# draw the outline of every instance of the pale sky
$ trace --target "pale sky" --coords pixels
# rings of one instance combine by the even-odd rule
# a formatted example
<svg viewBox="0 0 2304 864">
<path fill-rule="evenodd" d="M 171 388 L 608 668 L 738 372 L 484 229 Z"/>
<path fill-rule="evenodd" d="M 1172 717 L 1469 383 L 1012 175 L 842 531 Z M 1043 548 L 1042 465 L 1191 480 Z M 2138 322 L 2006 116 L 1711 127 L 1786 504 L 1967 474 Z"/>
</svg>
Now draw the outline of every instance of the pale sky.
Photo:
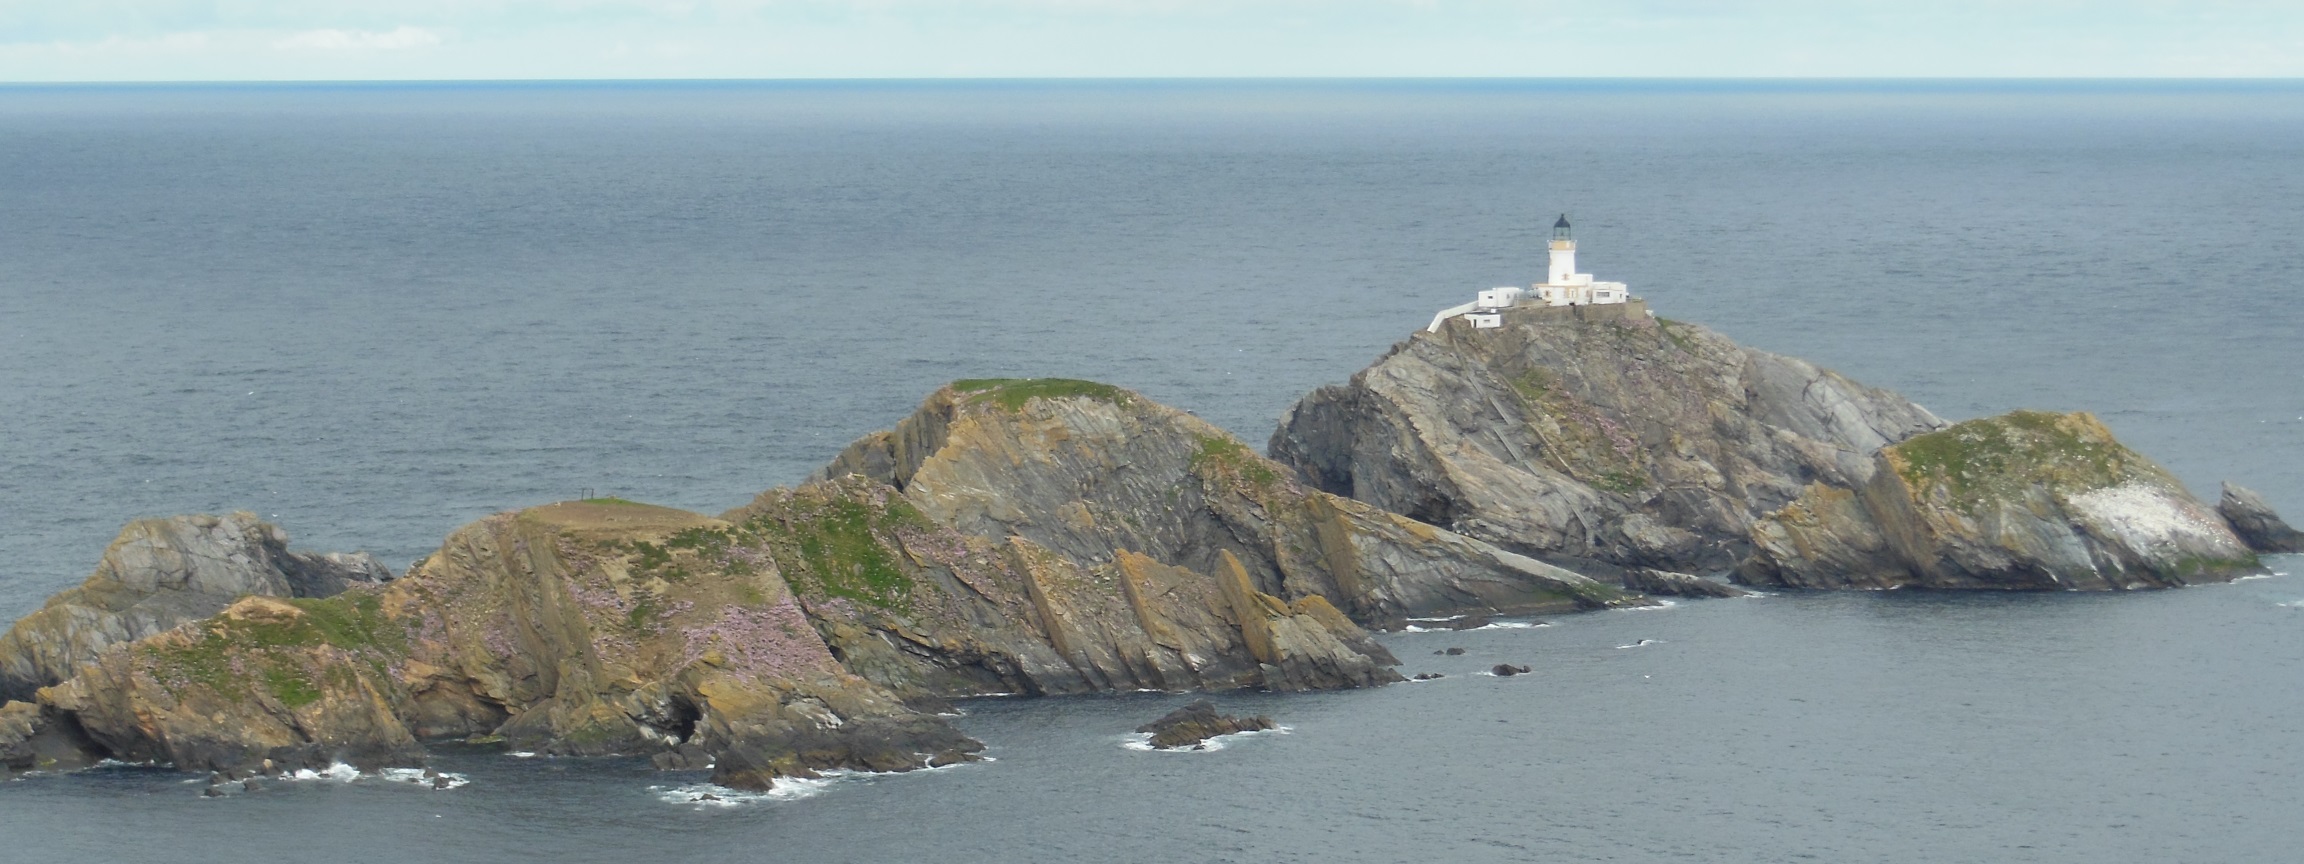
<svg viewBox="0 0 2304 864">
<path fill-rule="evenodd" d="M 1111 77 L 2304 77 L 2304 0 L 2009 0 L 1914 0 L 1642 0 L 1612 3 L 1541 0 L 586 0 L 0 0 L 0 81 L 128 81 L 432 79 Z"/>
</svg>

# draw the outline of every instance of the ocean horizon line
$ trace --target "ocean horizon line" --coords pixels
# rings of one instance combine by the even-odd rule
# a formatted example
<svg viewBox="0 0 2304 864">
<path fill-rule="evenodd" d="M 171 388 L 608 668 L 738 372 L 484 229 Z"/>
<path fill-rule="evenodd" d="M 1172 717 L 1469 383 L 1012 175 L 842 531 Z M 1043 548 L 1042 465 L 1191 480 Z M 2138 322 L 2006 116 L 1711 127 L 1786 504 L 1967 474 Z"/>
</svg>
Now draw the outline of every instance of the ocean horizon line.
<svg viewBox="0 0 2304 864">
<path fill-rule="evenodd" d="M 1711 87 L 1730 89 L 2063 89 L 2112 87 L 2187 88 L 2304 86 L 2304 77 L 2107 77 L 2083 76 L 2007 77 L 1878 76 L 1760 76 L 1756 77 L 1610 76 L 1527 77 L 1517 76 L 1282 76 L 888 77 L 570 78 L 461 78 L 0 81 L 0 89 L 200 88 L 461 87 L 662 86 L 1169 86 L 1270 85 L 1314 87 L 1360 85 L 1598 88 Z"/>
</svg>

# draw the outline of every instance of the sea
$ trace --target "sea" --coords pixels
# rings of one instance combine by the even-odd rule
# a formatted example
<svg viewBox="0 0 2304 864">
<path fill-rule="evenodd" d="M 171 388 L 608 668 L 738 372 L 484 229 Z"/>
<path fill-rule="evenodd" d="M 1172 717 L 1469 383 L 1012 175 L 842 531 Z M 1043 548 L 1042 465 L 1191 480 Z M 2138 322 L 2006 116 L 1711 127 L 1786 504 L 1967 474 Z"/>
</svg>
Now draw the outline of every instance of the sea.
<svg viewBox="0 0 2304 864">
<path fill-rule="evenodd" d="M 1568 214 L 1588 272 L 1627 283 L 1658 312 L 1903 393 L 1952 420 L 2017 409 L 2088 410 L 2210 500 L 2231 479 L 2304 516 L 2304 83 L 2289 81 L 1240 81 L 1217 80 L 0 85 L 0 620 L 84 579 L 122 523 L 143 516 L 251 509 L 312 550 L 371 550 L 399 570 L 461 524 L 506 509 L 605 494 L 716 513 L 805 474 L 955 377 L 1065 376 L 1108 381 L 1191 411 L 1260 446 L 1294 398 L 1349 376 L 1477 289 L 1536 281 L 1553 219 Z M 1132 729 L 1191 698 L 1182 694 L 965 701 L 956 720 L 994 760 L 915 774 L 838 776 L 747 796 L 625 759 L 548 759 L 442 746 L 434 760 L 455 789 L 345 772 L 209 801 L 202 777 L 124 764 L 0 783 L 0 858 L 10 861 L 873 862 L 2289 862 L 2304 855 L 2303 558 L 2271 556 L 2271 577 L 2140 594 L 1783 593 L 1382 637 L 1410 672 L 1446 677 L 1351 693 L 1219 695 L 1224 711 L 1270 714 L 1282 727 L 1195 752 L 1146 752 Z"/>
</svg>

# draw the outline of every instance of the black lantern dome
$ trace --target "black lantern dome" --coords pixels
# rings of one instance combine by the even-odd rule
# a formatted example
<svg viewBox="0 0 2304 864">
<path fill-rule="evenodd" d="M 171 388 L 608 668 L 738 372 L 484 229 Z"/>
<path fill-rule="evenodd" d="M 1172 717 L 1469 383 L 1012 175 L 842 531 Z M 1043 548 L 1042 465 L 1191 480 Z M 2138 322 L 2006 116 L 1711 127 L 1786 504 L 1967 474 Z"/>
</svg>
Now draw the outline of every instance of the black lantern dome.
<svg viewBox="0 0 2304 864">
<path fill-rule="evenodd" d="M 1555 223 L 1553 227 L 1553 240 L 1571 240 L 1570 224 L 1564 212 Z"/>
</svg>

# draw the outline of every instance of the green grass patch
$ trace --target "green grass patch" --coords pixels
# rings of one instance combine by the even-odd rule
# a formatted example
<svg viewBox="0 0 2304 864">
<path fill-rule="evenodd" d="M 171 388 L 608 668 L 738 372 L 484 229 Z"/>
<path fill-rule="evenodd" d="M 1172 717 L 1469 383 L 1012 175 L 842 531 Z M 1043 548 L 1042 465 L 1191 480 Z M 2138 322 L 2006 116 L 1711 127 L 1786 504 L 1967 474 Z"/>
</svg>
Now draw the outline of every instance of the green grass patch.
<svg viewBox="0 0 2304 864">
<path fill-rule="evenodd" d="M 1027 379 L 962 379 L 950 385 L 958 392 L 973 394 L 976 401 L 989 400 L 1009 410 L 1019 410 L 1032 399 L 1086 398 L 1118 405 L 1127 405 L 1133 397 L 1129 392 L 1116 386 L 1085 380 L 1057 378 L 1031 378 Z"/>
<path fill-rule="evenodd" d="M 2117 485 L 2138 473 L 2140 457 L 2101 432 L 2101 428 L 2066 415 L 2033 411 L 2018 411 L 2000 416 L 1967 421 L 1939 431 L 1919 435 L 1887 448 L 1901 477 L 1916 489 L 1943 488 L 1954 506 L 1972 515 L 1984 503 L 2012 499 L 2035 487 L 2080 491 Z"/>
<path fill-rule="evenodd" d="M 219 616 L 202 623 L 188 645 L 140 649 L 164 678 L 190 682 L 229 696 L 247 697 L 258 684 L 292 709 L 318 701 L 323 690 L 302 670 L 310 649 L 328 645 L 354 654 L 379 675 L 384 673 L 387 657 L 404 655 L 408 649 L 406 629 L 384 616 L 379 594 L 359 590 L 324 599 L 285 599 L 303 614 L 292 616 L 230 619 Z"/>
<path fill-rule="evenodd" d="M 877 529 L 903 524 L 928 526 L 928 519 L 908 504 L 897 500 L 881 511 L 856 500 L 841 498 L 820 502 L 793 500 L 785 512 L 757 518 L 747 526 L 770 538 L 770 545 L 780 558 L 801 566 L 784 568 L 787 579 L 799 578 L 825 594 L 878 607 L 909 611 L 914 585 L 887 544 L 881 541 Z"/>
<path fill-rule="evenodd" d="M 653 506 L 616 497 L 584 498 L 579 503 L 586 504 L 643 507 Z"/>
<path fill-rule="evenodd" d="M 1224 473 L 1236 476 L 1261 489 L 1270 489 L 1282 480 L 1279 473 L 1240 442 L 1227 436 L 1196 436 L 1197 449 L 1190 463 L 1195 472 L 1205 476 L 1211 473 Z"/>
<path fill-rule="evenodd" d="M 263 670 L 262 677 L 269 691 L 284 705 L 292 709 L 304 707 L 318 701 L 322 694 L 318 686 L 304 675 L 302 671 L 286 663 L 271 663 Z"/>
</svg>

